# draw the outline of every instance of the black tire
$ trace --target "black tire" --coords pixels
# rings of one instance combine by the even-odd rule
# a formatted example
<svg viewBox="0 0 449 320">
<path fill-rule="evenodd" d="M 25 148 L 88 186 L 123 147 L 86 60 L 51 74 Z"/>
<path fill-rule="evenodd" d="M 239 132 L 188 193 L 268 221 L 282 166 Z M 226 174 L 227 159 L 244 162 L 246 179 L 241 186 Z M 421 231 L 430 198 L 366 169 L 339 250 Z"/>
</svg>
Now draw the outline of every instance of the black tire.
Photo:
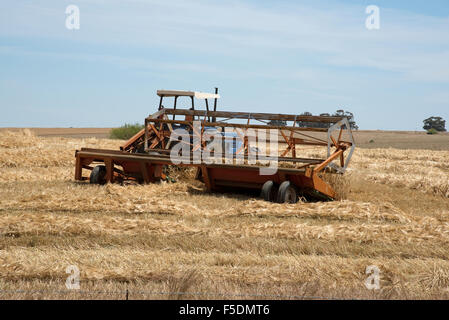
<svg viewBox="0 0 449 320">
<path fill-rule="evenodd" d="M 270 181 L 266 181 L 262 187 L 261 192 L 261 199 L 262 197 L 265 201 L 269 201 L 272 202 L 276 201 L 277 194 L 278 190 L 277 186 L 273 181 L 269 180 Z"/>
<path fill-rule="evenodd" d="M 106 167 L 103 165 L 98 165 L 91 171 L 90 178 L 90 183 L 93 184 L 98 184 L 102 185 L 106 183 Z"/>
<path fill-rule="evenodd" d="M 280 186 L 277 197 L 277 202 L 280 203 L 296 203 L 298 199 L 296 188 L 292 185 L 291 185 L 290 181 L 283 181 Z"/>
</svg>

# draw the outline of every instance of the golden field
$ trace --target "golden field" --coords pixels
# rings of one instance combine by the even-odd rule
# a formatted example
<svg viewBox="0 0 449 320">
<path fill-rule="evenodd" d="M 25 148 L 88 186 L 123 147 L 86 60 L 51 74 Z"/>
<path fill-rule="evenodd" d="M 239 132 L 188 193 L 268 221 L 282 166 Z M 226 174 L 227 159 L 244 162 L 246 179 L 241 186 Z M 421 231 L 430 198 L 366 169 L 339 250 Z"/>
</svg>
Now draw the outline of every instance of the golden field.
<svg viewBox="0 0 449 320">
<path fill-rule="evenodd" d="M 74 151 L 82 147 L 117 149 L 122 141 L 95 138 L 39 137 L 29 130 L 4 131 L 0 132 L 0 298 L 39 299 L 106 298 L 123 299 L 128 289 L 130 299 L 219 298 L 292 298 L 296 299 L 345 298 L 414 298 L 449 299 L 449 150 L 425 150 L 425 139 L 414 149 L 413 141 L 407 141 L 405 149 L 374 147 L 356 149 L 348 173 L 339 181 L 340 201 L 287 204 L 268 203 L 248 195 L 206 193 L 200 183 L 190 179 L 191 175 L 180 176 L 179 182 L 147 185 L 114 185 L 98 186 L 74 181 Z M 76 265 L 81 271 L 81 291 L 68 291 L 65 286 L 68 265 Z M 380 290 L 369 290 L 364 286 L 366 266 L 375 265 L 380 269 Z M 377 133 L 376 142 L 388 144 L 388 139 Z M 449 135 L 441 135 L 434 139 L 443 139 Z"/>
</svg>

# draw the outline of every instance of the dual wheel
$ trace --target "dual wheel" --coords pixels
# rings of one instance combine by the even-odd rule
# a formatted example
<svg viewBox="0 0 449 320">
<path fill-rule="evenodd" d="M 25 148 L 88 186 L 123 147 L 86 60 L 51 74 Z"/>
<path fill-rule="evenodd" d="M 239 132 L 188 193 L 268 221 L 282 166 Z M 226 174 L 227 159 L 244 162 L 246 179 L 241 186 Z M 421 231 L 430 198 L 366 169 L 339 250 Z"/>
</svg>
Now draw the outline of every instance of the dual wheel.
<svg viewBox="0 0 449 320">
<path fill-rule="evenodd" d="M 298 199 L 296 188 L 288 181 L 283 181 L 278 187 L 273 181 L 269 180 L 270 181 L 265 182 L 262 188 L 261 196 L 264 200 L 272 202 L 285 203 L 296 203 Z"/>
</svg>

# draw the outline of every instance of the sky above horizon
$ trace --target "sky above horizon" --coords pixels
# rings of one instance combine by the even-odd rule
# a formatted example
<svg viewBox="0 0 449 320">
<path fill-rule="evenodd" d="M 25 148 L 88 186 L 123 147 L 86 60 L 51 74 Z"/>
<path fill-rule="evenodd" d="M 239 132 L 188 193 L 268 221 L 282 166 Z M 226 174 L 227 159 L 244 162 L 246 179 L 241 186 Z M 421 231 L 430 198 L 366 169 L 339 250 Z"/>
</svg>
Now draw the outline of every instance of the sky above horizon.
<svg viewBox="0 0 449 320">
<path fill-rule="evenodd" d="M 219 110 L 300 114 L 306 111 L 314 114 L 333 113 L 339 108 L 353 112 L 361 130 L 422 130 L 422 120 L 431 116 L 440 116 L 449 122 L 449 1 L 339 0 L 272 1 L 262 0 L 206 1 L 120 0 L 16 0 L 0 2 L 0 127 L 111 127 L 129 123 L 142 123 L 145 117 L 156 111 L 159 101 L 155 90 L 172 89 L 211 92 L 218 86 L 222 97 L 218 104 Z M 80 8 L 80 30 L 66 29 L 66 7 L 72 4 Z M 369 4 L 380 7 L 380 29 L 368 30 L 365 25 L 368 15 L 365 10 Z"/>
</svg>

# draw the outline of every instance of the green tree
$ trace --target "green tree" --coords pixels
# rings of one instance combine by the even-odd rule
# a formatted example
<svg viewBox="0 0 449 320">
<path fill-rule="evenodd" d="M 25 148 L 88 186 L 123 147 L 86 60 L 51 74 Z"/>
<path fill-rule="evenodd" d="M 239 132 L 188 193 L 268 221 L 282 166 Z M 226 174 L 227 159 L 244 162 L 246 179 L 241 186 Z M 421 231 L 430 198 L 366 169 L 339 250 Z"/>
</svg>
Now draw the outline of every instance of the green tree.
<svg viewBox="0 0 449 320">
<path fill-rule="evenodd" d="M 435 116 L 433 116 L 423 120 L 424 125 L 423 128 L 424 129 L 428 131 L 432 129 L 433 129 L 440 132 L 444 132 L 446 131 L 445 124 L 446 121 L 441 117 Z"/>
<path fill-rule="evenodd" d="M 354 114 L 351 112 L 340 109 L 341 110 L 337 110 L 332 116 L 345 117 L 348 119 L 350 126 L 351 129 L 354 130 L 358 130 L 359 128 L 354 119 Z"/>
<path fill-rule="evenodd" d="M 331 115 L 328 113 L 321 113 L 320 116 L 329 116 L 344 117 L 348 118 L 349 123 L 351 129 L 356 130 L 359 128 L 354 119 L 354 114 L 351 112 L 340 109 L 335 112 L 335 113 Z M 332 124 L 333 123 L 317 122 L 297 121 L 298 127 L 326 128 L 329 128 Z M 305 112 L 300 115 L 308 116 L 312 116 L 312 113 L 308 112 Z"/>
</svg>

